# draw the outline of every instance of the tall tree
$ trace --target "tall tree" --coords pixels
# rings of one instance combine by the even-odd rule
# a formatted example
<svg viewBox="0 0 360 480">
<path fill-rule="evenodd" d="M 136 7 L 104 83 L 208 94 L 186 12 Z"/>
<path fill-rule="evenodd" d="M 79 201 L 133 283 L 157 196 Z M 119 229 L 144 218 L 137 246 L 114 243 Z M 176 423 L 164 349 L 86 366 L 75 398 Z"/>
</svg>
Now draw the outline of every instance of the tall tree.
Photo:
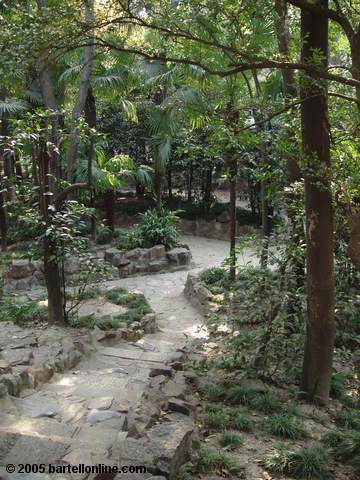
<svg viewBox="0 0 360 480">
<path fill-rule="evenodd" d="M 301 111 L 303 151 L 307 163 L 305 185 L 306 207 L 307 263 L 307 310 L 305 348 L 301 389 L 307 400 L 327 405 L 329 395 L 334 342 L 334 283 L 333 260 L 333 223 L 332 200 L 329 183 L 330 156 L 329 129 L 327 110 L 327 83 L 302 75 L 301 95 L 303 100 Z M 328 63 L 328 20 L 326 16 L 303 9 L 301 10 L 302 63 L 316 63 L 326 71 Z M 328 8 L 328 0 L 316 0 L 316 5 L 324 9 Z"/>
</svg>

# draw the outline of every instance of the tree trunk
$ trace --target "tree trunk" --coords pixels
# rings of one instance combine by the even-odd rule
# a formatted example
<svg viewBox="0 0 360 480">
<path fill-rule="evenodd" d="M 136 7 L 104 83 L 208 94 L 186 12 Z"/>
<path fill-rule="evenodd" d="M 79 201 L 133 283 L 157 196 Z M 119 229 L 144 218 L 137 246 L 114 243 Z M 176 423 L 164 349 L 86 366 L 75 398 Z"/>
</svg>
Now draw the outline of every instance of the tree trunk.
<svg viewBox="0 0 360 480">
<path fill-rule="evenodd" d="M 2 190 L 3 180 L 2 181 L 2 176 L 0 174 L 0 190 L 1 188 L 0 195 L 0 220 L 1 242 L 1 249 L 4 253 L 7 249 L 7 213 L 5 203 L 5 194 Z"/>
<path fill-rule="evenodd" d="M 93 94 L 91 85 L 88 90 L 85 106 L 85 120 L 89 127 L 96 130 L 97 118 L 96 103 L 95 98 Z M 95 194 L 93 184 L 93 180 L 92 167 L 94 154 L 95 140 L 94 136 L 91 136 L 90 143 L 88 150 L 88 182 L 90 190 L 90 205 L 93 210 L 95 206 Z M 91 237 L 95 242 L 96 238 L 96 219 L 95 214 L 91 214 Z"/>
<path fill-rule="evenodd" d="M 307 252 L 307 312 L 305 346 L 301 389 L 305 398 L 309 401 L 324 404 L 328 404 L 332 364 L 334 341 L 334 294 L 333 223 L 332 200 L 327 173 L 330 167 L 330 158 L 326 82 L 315 82 L 307 76 L 302 81 L 301 94 L 302 98 L 313 96 L 310 100 L 302 102 L 301 111 L 303 150 L 310 167 L 307 172 L 305 181 Z M 328 47 L 328 19 L 324 16 L 301 10 L 301 32 L 303 41 L 302 62 L 307 63 L 312 61 L 314 51 L 321 51 L 323 55 L 323 68 L 327 69 Z M 328 0 L 318 0 L 318 5 L 324 9 L 328 9 Z"/>
<path fill-rule="evenodd" d="M 230 201 L 230 272 L 229 270 L 230 277 L 230 281 L 234 282 L 236 278 L 236 261 L 237 261 L 235 249 L 236 243 L 236 195 L 237 173 L 237 163 L 232 154 L 229 152 L 228 166 L 229 164 L 229 179 Z"/>
<path fill-rule="evenodd" d="M 113 188 L 110 188 L 105 192 L 104 197 L 104 206 L 107 224 L 108 227 L 111 233 L 111 240 L 113 240 L 115 229 L 115 209 L 116 197 L 115 192 Z"/>
<path fill-rule="evenodd" d="M 188 185 L 188 203 L 191 204 L 192 202 L 192 194 L 193 176 L 193 161 L 191 160 L 189 164 L 189 168 Z"/>
<path fill-rule="evenodd" d="M 169 161 L 167 170 L 167 174 L 168 192 L 168 196 L 170 201 L 171 201 L 173 196 L 172 187 L 172 168 L 171 161 Z"/>
<path fill-rule="evenodd" d="M 213 168 L 211 165 L 207 170 L 206 174 L 206 178 L 204 192 L 204 196 L 203 200 L 204 208 L 205 213 L 209 213 L 211 205 L 212 180 Z"/>
<path fill-rule="evenodd" d="M 85 106 L 89 85 L 90 76 L 93 68 L 94 48 L 94 32 L 92 28 L 90 28 L 88 36 L 87 44 L 84 50 L 84 67 L 83 67 L 77 96 L 72 113 L 72 118 L 74 123 L 71 129 L 69 140 L 69 148 L 67 158 L 67 181 L 72 184 L 74 171 L 80 139 L 78 122 Z M 85 21 L 89 27 L 93 26 L 94 20 L 94 0 L 89 0 L 86 4 Z"/>
<path fill-rule="evenodd" d="M 48 311 L 49 323 L 56 323 L 65 324 L 63 308 L 63 292 L 60 275 L 57 252 L 57 246 L 55 242 L 51 237 L 45 236 L 43 244 L 44 248 L 44 269 L 47 292 L 48 292 Z M 45 143 L 40 147 L 39 170 L 40 196 L 40 207 L 47 229 L 51 224 L 51 220 L 48 209 L 50 199 L 49 192 L 49 159 Z"/>
<path fill-rule="evenodd" d="M 155 171 L 154 173 L 155 177 L 154 182 L 155 180 L 155 187 L 156 203 L 156 207 L 158 215 L 160 215 L 161 211 L 162 203 L 162 188 L 163 172 L 160 166 L 158 161 L 156 161 L 155 164 Z"/>
<path fill-rule="evenodd" d="M 48 296 L 48 311 L 49 323 L 54 324 L 65 324 L 63 308 L 63 298 L 59 266 L 57 258 L 57 249 L 55 244 L 51 240 L 46 237 L 44 240 L 44 268 L 46 284 Z"/>
</svg>

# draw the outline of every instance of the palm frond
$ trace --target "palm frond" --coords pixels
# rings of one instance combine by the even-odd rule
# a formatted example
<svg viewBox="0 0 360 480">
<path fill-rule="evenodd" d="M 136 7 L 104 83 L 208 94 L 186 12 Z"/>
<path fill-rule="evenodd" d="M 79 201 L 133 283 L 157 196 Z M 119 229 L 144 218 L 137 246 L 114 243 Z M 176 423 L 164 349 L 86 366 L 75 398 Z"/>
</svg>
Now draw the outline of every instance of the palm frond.
<svg viewBox="0 0 360 480">
<path fill-rule="evenodd" d="M 19 99 L 15 97 L 6 97 L 5 100 L 0 100 L 0 115 L 4 114 L 5 113 L 11 114 L 15 114 L 22 111 L 27 110 L 29 106 L 28 105 L 24 100 Z"/>
<path fill-rule="evenodd" d="M 77 77 L 81 72 L 83 68 L 83 64 L 76 64 L 71 66 L 70 66 L 60 75 L 59 79 L 59 83 L 62 83 L 69 80 L 69 79 L 73 79 Z"/>
</svg>

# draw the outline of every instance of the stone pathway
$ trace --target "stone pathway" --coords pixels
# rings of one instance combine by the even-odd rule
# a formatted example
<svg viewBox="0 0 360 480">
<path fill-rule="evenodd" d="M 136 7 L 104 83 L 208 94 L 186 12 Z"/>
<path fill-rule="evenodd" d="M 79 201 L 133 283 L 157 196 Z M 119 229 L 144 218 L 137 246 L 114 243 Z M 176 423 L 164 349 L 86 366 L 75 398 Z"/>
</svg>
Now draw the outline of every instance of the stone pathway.
<svg viewBox="0 0 360 480">
<path fill-rule="evenodd" d="M 159 330 L 153 334 L 147 334 L 137 342 L 108 345 L 96 342 L 93 353 L 79 362 L 75 368 L 65 373 L 57 373 L 39 388 L 24 390 L 19 398 L 7 397 L 7 403 L 1 404 L 0 423 L 0 479 L 16 480 L 21 479 L 106 479 L 114 478 L 83 474 L 60 474 L 20 473 L 7 474 L 4 468 L 6 464 L 32 464 L 39 463 L 64 465 L 126 464 L 150 465 L 154 458 L 171 458 L 167 465 L 158 467 L 158 471 L 173 479 L 185 445 L 193 428 L 187 413 L 193 407 L 185 402 L 186 382 L 190 379 L 182 372 L 175 372 L 166 365 L 180 360 L 182 350 L 188 342 L 207 334 L 201 327 L 202 317 L 185 299 L 183 291 L 188 271 L 181 271 L 150 276 L 135 277 L 102 283 L 99 288 L 124 287 L 144 294 L 156 313 Z M 188 244 L 193 255 L 194 270 L 221 264 L 228 251 L 228 242 L 185 236 L 182 240 Z M 121 474 L 116 478 L 137 480 L 162 478 L 148 474 L 132 475 Z M 172 402 L 172 410 L 179 413 L 162 413 L 162 402 L 164 396 Z M 142 406 L 143 399 L 148 399 L 147 407 Z M 158 418 L 162 416 L 162 423 L 157 425 Z"/>
</svg>

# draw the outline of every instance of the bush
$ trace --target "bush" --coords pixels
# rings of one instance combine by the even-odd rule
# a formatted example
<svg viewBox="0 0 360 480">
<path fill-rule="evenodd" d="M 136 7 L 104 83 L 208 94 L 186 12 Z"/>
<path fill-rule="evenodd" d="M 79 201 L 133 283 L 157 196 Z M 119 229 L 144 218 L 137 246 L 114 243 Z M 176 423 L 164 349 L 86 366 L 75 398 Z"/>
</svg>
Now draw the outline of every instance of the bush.
<svg viewBox="0 0 360 480">
<path fill-rule="evenodd" d="M 110 243 L 111 239 L 111 231 L 107 228 L 100 228 L 97 233 L 97 235 L 96 240 L 97 244 L 102 245 L 109 243 Z"/>
<path fill-rule="evenodd" d="M 165 245 L 166 250 L 171 249 L 175 244 L 180 234 L 177 224 L 178 220 L 177 212 L 172 212 L 162 209 L 159 216 L 155 209 L 150 209 L 142 215 L 142 219 L 139 225 L 135 226 L 133 230 L 128 235 L 128 248 L 149 248 L 159 244 Z"/>
<path fill-rule="evenodd" d="M 115 238 L 116 248 L 118 248 L 120 250 L 128 250 L 129 248 L 129 243 L 128 232 L 125 231 L 120 229 L 117 229 L 115 232 Z"/>
<path fill-rule="evenodd" d="M 48 322 L 48 310 L 46 305 L 39 305 L 37 301 L 21 302 L 17 302 L 13 300 L 5 299 L 0 302 L 0 321 L 13 321 L 13 322 L 21 325 L 24 324 L 36 322 Z"/>
</svg>

